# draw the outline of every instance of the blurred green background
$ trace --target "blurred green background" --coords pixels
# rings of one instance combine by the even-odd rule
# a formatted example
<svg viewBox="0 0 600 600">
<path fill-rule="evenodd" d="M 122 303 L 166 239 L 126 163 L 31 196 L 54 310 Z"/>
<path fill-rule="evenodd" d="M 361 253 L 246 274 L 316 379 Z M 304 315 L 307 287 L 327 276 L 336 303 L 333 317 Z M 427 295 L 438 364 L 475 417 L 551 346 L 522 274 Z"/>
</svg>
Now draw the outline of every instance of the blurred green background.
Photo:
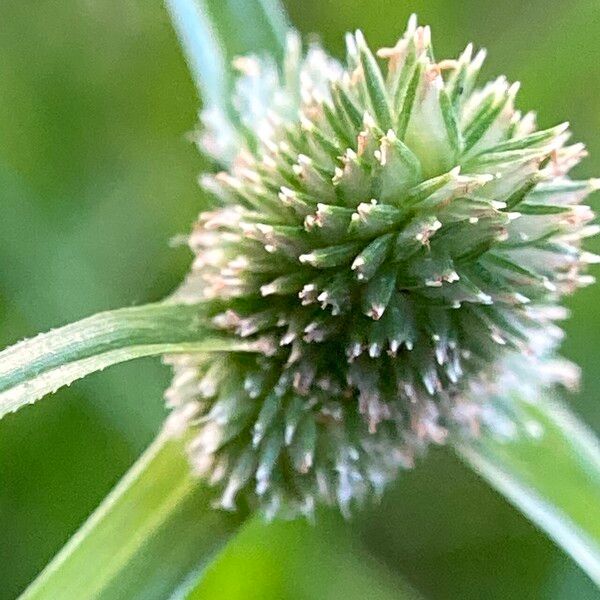
<svg viewBox="0 0 600 600">
<path fill-rule="evenodd" d="M 169 240 L 186 231 L 204 202 L 195 182 L 203 162 L 185 136 L 194 124 L 199 101 L 161 2 L 102 0 L 1 0 L 0 9 L 0 346 L 100 310 L 161 299 L 181 280 L 190 259 L 184 248 L 169 248 Z M 203 599 L 395 599 L 399 575 L 432 599 L 584 599 L 600 597 L 591 583 L 563 553 L 445 450 L 434 451 L 418 469 L 403 476 L 381 505 L 346 525 L 328 514 L 317 529 L 303 523 L 263 525 L 253 522 L 210 571 L 201 590 Z M 0 599 L 12 599 L 51 558 L 151 440 L 164 416 L 161 395 L 170 373 L 156 361 L 141 361 L 94 376 L 0 423 Z M 596 0 L 406 0 L 287 0 L 290 16 L 302 33 L 316 32 L 332 52 L 341 54 L 343 31 L 361 26 L 372 45 L 392 45 L 413 10 L 432 27 L 438 56 L 454 56 L 471 40 L 490 51 L 485 73 L 523 81 L 519 107 L 538 109 L 540 126 L 549 126 L 570 118 L 575 137 L 588 145 L 591 156 L 579 169 L 578 176 L 600 175 L 600 61 L 600 2 Z M 571 401 L 593 429 L 600 430 L 600 379 L 598 368 L 600 286 L 583 290 L 573 301 L 564 353 L 583 366 L 583 391 Z M 600 251 L 600 239 L 589 247 Z"/>
</svg>

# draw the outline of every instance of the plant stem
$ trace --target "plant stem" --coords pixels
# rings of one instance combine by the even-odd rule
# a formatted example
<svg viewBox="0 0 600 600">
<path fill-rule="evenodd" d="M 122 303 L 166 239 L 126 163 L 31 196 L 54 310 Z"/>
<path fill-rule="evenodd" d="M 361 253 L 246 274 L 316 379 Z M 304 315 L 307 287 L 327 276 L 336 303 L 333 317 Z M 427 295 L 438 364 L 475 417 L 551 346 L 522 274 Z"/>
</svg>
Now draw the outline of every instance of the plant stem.
<svg viewBox="0 0 600 600">
<path fill-rule="evenodd" d="M 252 351 L 252 344 L 210 334 L 203 322 L 202 316 L 205 311 L 202 305 L 181 305 L 166 302 L 99 313 L 91 317 L 20 342 L 0 352 L 0 418 L 28 403 L 34 402 L 45 395 L 86 375 L 114 364 L 141 357 L 174 353 L 225 351 Z"/>
<path fill-rule="evenodd" d="M 192 475 L 183 450 L 184 442 L 163 434 L 159 436 L 80 529 L 23 594 L 20 600 L 81 600 L 85 598 L 100 600 L 157 600 L 172 597 L 173 591 L 180 590 L 192 576 L 197 574 L 239 528 L 245 518 L 244 512 L 228 513 L 211 509 L 208 486 Z"/>
<path fill-rule="evenodd" d="M 505 399 L 521 417 L 520 424 L 526 432 L 509 439 L 501 439 L 484 431 L 479 438 L 457 444 L 458 453 L 466 462 L 571 556 L 596 584 L 600 585 L 600 446 L 597 439 L 567 407 L 551 399 L 545 398 L 534 404 L 517 397 Z"/>
</svg>

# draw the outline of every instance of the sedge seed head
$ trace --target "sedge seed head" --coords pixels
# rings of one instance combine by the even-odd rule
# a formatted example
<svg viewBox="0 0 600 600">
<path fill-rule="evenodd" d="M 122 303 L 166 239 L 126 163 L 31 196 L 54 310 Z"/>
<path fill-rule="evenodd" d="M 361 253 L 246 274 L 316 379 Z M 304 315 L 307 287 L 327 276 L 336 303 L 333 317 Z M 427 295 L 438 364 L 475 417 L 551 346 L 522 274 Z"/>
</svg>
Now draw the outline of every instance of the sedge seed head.
<svg viewBox="0 0 600 600">
<path fill-rule="evenodd" d="M 269 58 L 249 56 L 235 62 L 239 72 L 234 101 L 241 134 L 228 127 L 224 113 L 205 111 L 201 146 L 226 168 L 223 172 L 202 177 L 202 185 L 214 196 L 214 209 L 201 214 L 188 242 L 196 258 L 189 276 L 176 295 L 182 301 L 209 303 L 214 328 L 247 339 L 260 339 L 263 353 L 190 355 L 170 359 L 176 373 L 167 397 L 177 420 L 195 431 L 190 453 L 194 464 L 219 491 L 220 505 L 232 509 L 240 496 L 274 514 L 311 513 L 318 502 L 337 505 L 344 512 L 379 493 L 401 468 L 411 467 L 430 444 L 486 426 L 503 435 L 515 425 L 502 411 L 501 396 L 513 390 L 535 397 L 542 387 L 576 379 L 572 367 L 552 357 L 562 333 L 554 322 L 564 316 L 560 298 L 590 281 L 584 267 L 597 258 L 580 250 L 581 238 L 594 233 L 591 209 L 581 204 L 598 182 L 571 180 L 568 173 L 586 153 L 582 145 L 568 145 L 568 124 L 538 132 L 534 117 L 514 108 L 518 86 L 501 77 L 481 87 L 477 79 L 485 53 L 474 54 L 471 44 L 457 59 L 434 62 L 430 32 L 413 18 L 397 44 L 373 54 L 360 31 L 347 36 L 347 57 L 343 66 L 313 43 L 303 55 L 297 35 L 290 34 L 286 59 L 281 73 Z"/>
</svg>

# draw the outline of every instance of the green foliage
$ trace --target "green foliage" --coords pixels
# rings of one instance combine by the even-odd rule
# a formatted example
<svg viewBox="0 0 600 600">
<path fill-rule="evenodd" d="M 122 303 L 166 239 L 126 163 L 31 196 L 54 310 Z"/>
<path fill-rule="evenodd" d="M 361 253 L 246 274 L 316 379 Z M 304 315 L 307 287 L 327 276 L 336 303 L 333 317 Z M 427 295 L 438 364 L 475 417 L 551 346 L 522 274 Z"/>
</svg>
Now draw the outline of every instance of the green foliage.
<svg viewBox="0 0 600 600">
<path fill-rule="evenodd" d="M 182 597 L 194 577 L 226 542 L 244 519 L 244 513 L 230 514 L 209 510 L 206 490 L 191 473 L 183 451 L 183 441 L 173 439 L 162 433 L 76 534 L 21 597 L 25 600 L 95 598 L 99 600 L 161 600 L 168 597 Z"/>
<path fill-rule="evenodd" d="M 201 305 L 155 304 L 100 313 L 83 320 L 18 343 L 0 353 L 0 418 L 57 390 L 61 387 L 92 373 L 118 363 L 142 357 L 189 352 L 236 351 L 252 350 L 252 344 L 238 342 L 222 336 L 211 336 L 204 323 L 205 311 Z"/>
<path fill-rule="evenodd" d="M 497 399 L 520 416 L 522 431 L 513 439 L 500 439 L 489 432 L 467 443 L 456 445 L 459 455 L 508 499 L 570 554 L 600 587 L 600 522 L 596 511 L 600 501 L 600 445 L 596 436 L 582 425 L 565 405 L 544 397 L 537 403 L 525 402 L 517 394 Z"/>
</svg>

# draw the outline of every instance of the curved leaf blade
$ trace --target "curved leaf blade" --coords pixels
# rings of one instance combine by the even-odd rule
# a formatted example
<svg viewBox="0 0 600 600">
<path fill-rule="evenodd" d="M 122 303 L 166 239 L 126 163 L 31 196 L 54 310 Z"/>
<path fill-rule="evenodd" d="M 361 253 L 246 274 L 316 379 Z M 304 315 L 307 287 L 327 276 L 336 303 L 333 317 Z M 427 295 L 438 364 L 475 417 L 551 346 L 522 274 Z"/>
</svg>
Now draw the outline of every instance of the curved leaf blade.
<svg viewBox="0 0 600 600">
<path fill-rule="evenodd" d="M 505 399 L 523 418 L 522 424 L 529 435 L 523 434 L 511 439 L 500 439 L 485 431 L 479 438 L 457 444 L 456 449 L 463 460 L 485 479 L 571 556 L 596 584 L 600 585 L 600 445 L 597 439 L 566 406 L 557 401 L 545 398 L 535 405 L 517 397 Z"/>
<path fill-rule="evenodd" d="M 201 305 L 184 305 L 169 303 L 158 303 L 143 306 L 107 311 L 18 343 L 0 352 L 0 418 L 80 378 L 111 365 L 141 357 L 176 353 L 226 351 L 252 351 L 254 344 L 212 335 L 202 323 L 203 309 Z"/>
<path fill-rule="evenodd" d="M 283 58 L 286 34 L 289 26 L 285 12 L 278 0 L 164 0 L 179 38 L 192 75 L 202 98 L 207 105 L 214 105 L 226 110 L 230 105 L 232 71 L 231 64 L 234 58 L 241 54 L 267 51 L 280 62 Z"/>
<path fill-rule="evenodd" d="M 205 11 L 200 10 L 200 4 L 194 0 L 166 0 L 166 4 L 169 10 L 195 84 L 201 96 L 206 103 L 223 107 L 229 104 L 228 93 L 228 63 L 227 58 L 214 29 Z"/>
<path fill-rule="evenodd" d="M 174 590 L 183 590 L 187 580 L 192 579 L 238 529 L 246 516 L 241 512 L 227 513 L 211 509 L 208 486 L 192 475 L 184 453 L 184 442 L 162 433 L 151 445 L 87 521 L 23 594 L 20 600 L 79 600 L 84 597 L 99 600 L 161 600 L 172 596 Z"/>
</svg>

